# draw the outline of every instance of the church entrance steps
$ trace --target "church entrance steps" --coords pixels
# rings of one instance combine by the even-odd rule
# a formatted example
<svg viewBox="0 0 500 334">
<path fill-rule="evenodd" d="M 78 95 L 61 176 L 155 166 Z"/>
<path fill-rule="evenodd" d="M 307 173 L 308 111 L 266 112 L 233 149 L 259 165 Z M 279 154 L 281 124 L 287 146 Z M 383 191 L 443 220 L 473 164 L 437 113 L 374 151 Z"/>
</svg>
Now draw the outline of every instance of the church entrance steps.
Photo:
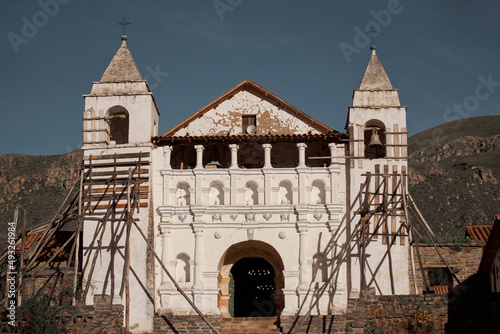
<svg viewBox="0 0 500 334">
<path fill-rule="evenodd" d="M 278 317 L 249 317 L 227 318 L 222 318 L 221 323 L 221 334 L 245 334 L 282 333 L 279 323 Z"/>
</svg>

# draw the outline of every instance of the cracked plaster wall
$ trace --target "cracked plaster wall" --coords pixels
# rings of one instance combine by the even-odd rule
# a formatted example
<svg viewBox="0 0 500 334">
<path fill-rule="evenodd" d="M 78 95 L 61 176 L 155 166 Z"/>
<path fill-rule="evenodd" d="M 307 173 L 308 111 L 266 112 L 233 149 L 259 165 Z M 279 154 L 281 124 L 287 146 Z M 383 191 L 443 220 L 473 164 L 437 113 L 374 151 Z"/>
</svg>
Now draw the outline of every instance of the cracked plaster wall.
<svg viewBox="0 0 500 334">
<path fill-rule="evenodd" d="M 320 134 L 317 130 L 298 118 L 293 114 L 282 109 L 270 102 L 271 100 L 263 99 L 247 91 L 240 91 L 231 98 L 222 102 L 221 104 L 208 111 L 201 117 L 194 120 L 185 127 L 176 132 L 174 136 L 184 136 L 188 134 L 191 136 L 204 136 L 225 135 L 229 134 L 233 135 L 242 133 L 242 115 L 256 115 L 257 134 L 296 134 L 305 133 Z"/>
</svg>

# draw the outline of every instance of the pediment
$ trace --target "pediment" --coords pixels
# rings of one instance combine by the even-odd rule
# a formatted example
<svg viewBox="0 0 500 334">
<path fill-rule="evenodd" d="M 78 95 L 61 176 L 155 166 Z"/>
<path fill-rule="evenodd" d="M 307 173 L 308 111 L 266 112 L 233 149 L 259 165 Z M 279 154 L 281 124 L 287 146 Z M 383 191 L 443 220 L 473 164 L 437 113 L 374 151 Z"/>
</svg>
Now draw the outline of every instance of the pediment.
<svg viewBox="0 0 500 334">
<path fill-rule="evenodd" d="M 335 131 L 314 119 L 277 96 L 248 79 L 241 83 L 188 118 L 170 130 L 164 133 L 161 137 L 195 136 L 209 136 L 256 135 L 289 135 L 312 134 L 327 134 Z M 255 131 L 248 130 L 248 123 L 254 121 Z"/>
</svg>

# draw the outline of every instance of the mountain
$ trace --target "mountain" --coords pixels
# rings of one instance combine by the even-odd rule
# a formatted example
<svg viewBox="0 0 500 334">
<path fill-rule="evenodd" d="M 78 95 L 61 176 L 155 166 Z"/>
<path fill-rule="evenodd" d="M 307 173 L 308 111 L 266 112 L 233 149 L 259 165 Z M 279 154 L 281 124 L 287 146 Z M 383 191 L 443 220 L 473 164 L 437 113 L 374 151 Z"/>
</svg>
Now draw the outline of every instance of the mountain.
<svg viewBox="0 0 500 334">
<path fill-rule="evenodd" d="M 437 235 L 464 235 L 466 225 L 492 224 L 494 215 L 500 213 L 500 116 L 496 116 L 483 116 L 457 120 L 437 126 L 412 136 L 408 140 L 410 175 L 409 188 L 420 210 Z"/>
<path fill-rule="evenodd" d="M 466 225 L 491 224 L 494 215 L 500 213 L 500 116 L 480 116 L 467 119 L 462 119 L 440 125 L 417 134 L 408 139 L 410 174 L 409 189 L 422 213 L 437 235 L 464 235 Z M 81 150 L 76 150 L 67 154 L 48 156 L 31 156 L 16 154 L 7 154 L 0 156 L 0 225 L 7 231 L 7 223 L 13 219 L 14 211 L 16 207 L 26 210 L 26 219 L 29 227 L 47 221 L 53 217 L 71 188 L 78 180 L 82 156 Z M 0 233 L 0 245 L 4 244 L 7 233 Z M 21 210 L 19 219 L 21 223 L 23 215 Z"/>
<path fill-rule="evenodd" d="M 26 213 L 27 226 L 32 226 L 47 221 L 53 217 L 63 202 L 69 191 L 78 180 L 80 167 L 82 160 L 82 150 L 76 150 L 67 154 L 46 156 L 34 156 L 15 154 L 5 154 L 0 157 L 0 228 L 4 228 L 0 231 L 0 245 L 3 245 L 6 239 L 7 223 L 12 221 L 16 207 L 20 207 L 18 222 L 22 223 L 24 209 Z M 22 227 L 19 223 L 18 230 Z"/>
</svg>

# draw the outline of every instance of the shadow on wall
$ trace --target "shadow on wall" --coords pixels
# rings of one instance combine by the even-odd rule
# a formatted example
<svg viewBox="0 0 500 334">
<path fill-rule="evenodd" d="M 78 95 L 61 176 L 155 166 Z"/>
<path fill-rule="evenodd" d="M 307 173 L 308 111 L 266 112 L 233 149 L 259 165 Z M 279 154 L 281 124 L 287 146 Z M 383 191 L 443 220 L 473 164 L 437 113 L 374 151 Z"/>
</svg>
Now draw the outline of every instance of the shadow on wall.
<svg viewBox="0 0 500 334">
<path fill-rule="evenodd" d="M 446 333 L 500 333 L 500 294 L 496 293 L 491 293 L 489 287 L 489 274 L 474 274 L 455 288 L 453 288 L 448 296 L 448 322 L 446 325 Z"/>
</svg>

